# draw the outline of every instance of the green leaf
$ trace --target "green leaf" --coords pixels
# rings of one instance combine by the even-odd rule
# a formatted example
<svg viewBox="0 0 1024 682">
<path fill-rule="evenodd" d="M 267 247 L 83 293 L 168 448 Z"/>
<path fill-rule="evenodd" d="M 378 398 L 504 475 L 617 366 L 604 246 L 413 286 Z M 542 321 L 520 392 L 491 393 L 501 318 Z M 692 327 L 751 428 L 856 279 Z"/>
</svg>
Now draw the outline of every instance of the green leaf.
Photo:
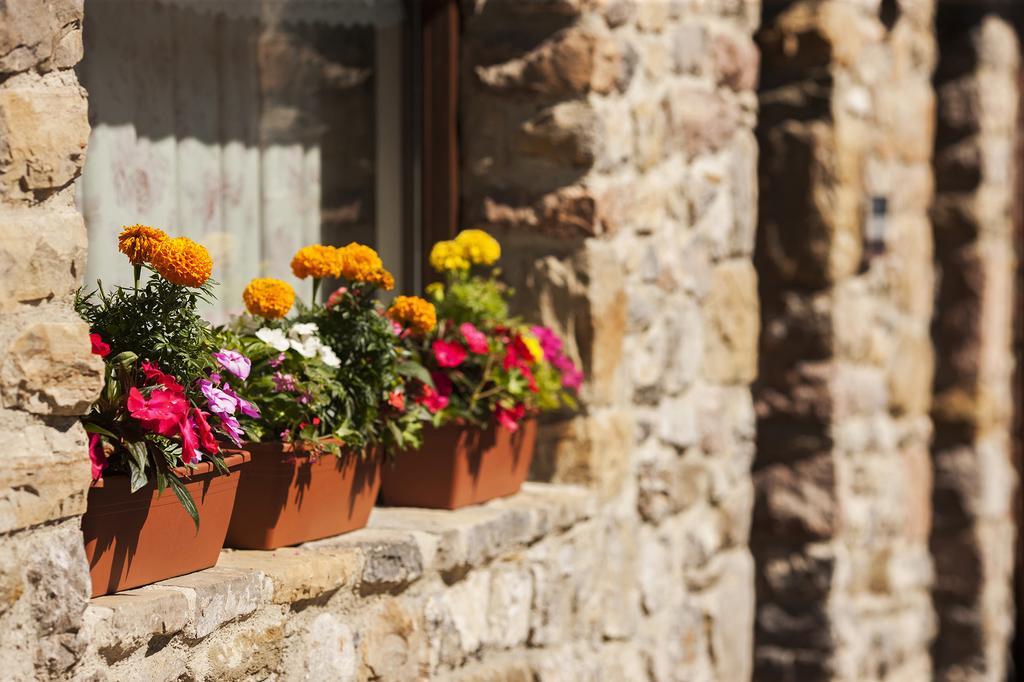
<svg viewBox="0 0 1024 682">
<path fill-rule="evenodd" d="M 128 368 L 134 365 L 138 358 L 138 356 L 133 351 L 125 351 L 118 354 L 109 360 L 110 364 L 124 368 Z"/>
<path fill-rule="evenodd" d="M 196 531 L 198 534 L 199 526 L 199 515 L 193 499 L 184 485 L 176 475 L 171 473 L 167 477 L 167 481 L 170 487 L 194 522 Z"/>
<path fill-rule="evenodd" d="M 94 423 L 83 421 L 83 426 L 86 431 L 90 433 L 94 433 L 104 435 L 115 439 L 119 439 L 119 436 L 111 431 Z"/>
<path fill-rule="evenodd" d="M 434 384 L 431 376 L 427 369 L 420 364 L 414 362 L 407 361 L 398 363 L 396 370 L 400 375 L 416 379 L 433 388 Z"/>
<path fill-rule="evenodd" d="M 146 476 L 144 467 L 139 466 L 134 459 L 129 461 L 130 475 L 130 492 L 133 493 L 146 486 L 148 480 Z"/>
</svg>

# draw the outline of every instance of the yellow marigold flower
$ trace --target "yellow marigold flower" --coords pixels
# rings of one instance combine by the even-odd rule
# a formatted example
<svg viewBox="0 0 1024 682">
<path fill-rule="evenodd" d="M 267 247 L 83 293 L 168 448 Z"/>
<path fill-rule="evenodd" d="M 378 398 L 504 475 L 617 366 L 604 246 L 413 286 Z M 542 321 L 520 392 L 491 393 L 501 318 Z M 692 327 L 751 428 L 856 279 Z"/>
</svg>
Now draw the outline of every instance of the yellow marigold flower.
<svg viewBox="0 0 1024 682">
<path fill-rule="evenodd" d="M 213 262 L 206 248 L 186 237 L 178 237 L 164 240 L 152 255 L 150 262 L 156 271 L 166 280 L 176 285 L 197 288 L 202 286 L 212 275 Z"/>
<path fill-rule="evenodd" d="M 497 240 L 484 231 L 476 229 L 463 230 L 454 240 L 463 250 L 464 255 L 471 263 L 479 265 L 490 265 L 496 262 L 501 256 L 501 248 Z"/>
<path fill-rule="evenodd" d="M 470 267 L 470 263 L 465 254 L 463 247 L 453 240 L 445 240 L 436 243 L 433 247 L 430 254 L 429 259 L 431 265 L 436 271 L 441 272 L 460 270 L 465 270 Z"/>
<path fill-rule="evenodd" d="M 439 301 L 443 301 L 445 293 L 444 284 L 440 282 L 431 282 L 425 286 L 425 292 L 431 297 Z"/>
<path fill-rule="evenodd" d="M 351 282 L 361 282 L 374 284 L 385 290 L 391 290 L 394 286 L 394 276 L 384 268 L 381 258 L 373 248 L 353 242 L 338 250 L 340 261 L 340 275 Z"/>
<path fill-rule="evenodd" d="M 285 316 L 292 308 L 295 298 L 295 293 L 291 285 L 281 280 L 273 278 L 255 278 L 248 284 L 243 293 L 243 299 L 247 309 L 251 314 L 268 319 L 279 319 Z"/>
<path fill-rule="evenodd" d="M 309 277 L 320 279 L 327 277 L 336 277 L 340 276 L 342 261 L 339 250 L 331 246 L 316 244 L 298 249 L 291 262 L 292 273 L 298 278 L 303 279 Z"/>
<path fill-rule="evenodd" d="M 525 333 L 522 338 L 524 344 L 529 351 L 535 363 L 539 363 L 544 359 L 544 355 L 542 347 L 538 339 L 533 336 Z"/>
<path fill-rule="evenodd" d="M 389 318 L 406 326 L 416 335 L 424 335 L 433 330 L 437 323 L 436 312 L 433 304 L 419 297 L 413 296 L 397 296 L 387 312 Z"/>
<path fill-rule="evenodd" d="M 167 234 L 157 228 L 139 224 L 124 226 L 118 238 L 118 249 L 127 256 L 133 265 L 139 265 L 150 261 L 154 253 L 161 243 L 168 239 Z"/>
</svg>

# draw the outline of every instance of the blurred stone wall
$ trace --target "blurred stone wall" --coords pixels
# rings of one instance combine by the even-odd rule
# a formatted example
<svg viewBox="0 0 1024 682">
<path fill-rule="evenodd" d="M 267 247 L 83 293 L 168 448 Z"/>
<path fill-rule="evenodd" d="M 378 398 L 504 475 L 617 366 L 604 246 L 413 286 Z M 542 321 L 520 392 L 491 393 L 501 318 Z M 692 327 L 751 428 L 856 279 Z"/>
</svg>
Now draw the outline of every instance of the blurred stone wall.
<svg viewBox="0 0 1024 682">
<path fill-rule="evenodd" d="M 85 96 L 72 69 L 81 56 L 82 0 L 11 0 L 0 4 L 0 441 L 4 446 L 0 483 L 0 664 L 7 679 L 40 679 L 59 675 L 71 666 L 86 644 L 77 634 L 86 603 L 88 575 L 78 525 L 90 477 L 85 434 L 75 417 L 85 411 L 99 390 L 103 363 L 91 354 L 87 327 L 72 310 L 73 295 L 85 267 L 86 236 L 82 218 L 74 207 L 72 183 L 81 171 L 89 131 Z"/>
<path fill-rule="evenodd" d="M 757 420 L 756 498 L 751 543 L 757 566 L 756 680 L 921 680 L 930 678 L 929 645 L 936 625 L 931 601 L 932 567 L 928 547 L 931 511 L 930 418 L 933 354 L 929 331 L 933 302 L 932 232 L 928 212 L 931 201 L 934 97 L 930 80 L 936 52 L 932 26 L 934 3 L 867 0 L 798 1 L 773 3 L 758 38 L 763 60 L 758 131 L 760 146 L 760 220 L 756 256 L 762 309 L 760 377 L 755 389 Z M 866 232 L 873 205 L 880 215 L 878 241 L 869 245 Z"/>
<path fill-rule="evenodd" d="M 750 674 L 753 588 L 751 555 L 747 548 L 751 507 L 754 414 L 749 386 L 757 370 L 758 302 L 752 257 L 757 203 L 755 122 L 758 52 L 751 38 L 760 16 L 760 3 L 736 0 L 688 1 L 540 1 L 487 0 L 465 3 L 461 87 L 462 225 L 490 229 L 502 239 L 507 277 L 518 289 L 517 308 L 528 321 L 547 323 L 568 336 L 571 352 L 587 372 L 582 415 L 547 419 L 534 478 L 589 485 L 601 492 L 612 515 L 608 531 L 618 539 L 623 575 L 637 575 L 636 591 L 625 589 L 609 606 L 622 616 L 607 639 L 645 643 L 640 650 L 657 652 L 647 668 L 655 679 L 748 679 Z M 692 626 L 704 621 L 703 634 Z"/>
<path fill-rule="evenodd" d="M 1015 274 L 1018 266 L 1012 213 L 1017 196 L 1021 47 L 1009 21 L 982 9 L 940 5 L 937 26 L 941 49 L 936 77 L 938 121 L 935 151 L 936 197 L 933 215 L 939 283 L 934 329 L 937 362 L 932 417 L 936 431 L 933 445 L 935 518 L 931 541 L 936 577 L 933 590 L 940 627 L 933 647 L 937 680 L 1006 679 L 1008 646 L 1013 629 L 1013 570 L 1016 538 L 1013 499 L 1018 484 L 1011 439 L 1014 398 L 1013 318 Z"/>
</svg>

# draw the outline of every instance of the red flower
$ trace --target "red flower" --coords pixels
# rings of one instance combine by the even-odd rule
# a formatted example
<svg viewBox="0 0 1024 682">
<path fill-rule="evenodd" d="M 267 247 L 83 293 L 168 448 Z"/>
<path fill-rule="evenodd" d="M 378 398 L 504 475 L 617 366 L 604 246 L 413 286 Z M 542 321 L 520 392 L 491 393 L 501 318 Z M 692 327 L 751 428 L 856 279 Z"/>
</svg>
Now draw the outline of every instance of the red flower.
<svg viewBox="0 0 1024 682">
<path fill-rule="evenodd" d="M 470 351 L 477 354 L 486 354 L 489 350 L 486 335 L 481 332 L 471 323 L 465 321 L 459 328 L 462 335 L 465 340 Z"/>
<path fill-rule="evenodd" d="M 102 440 L 99 434 L 91 433 L 88 440 L 89 455 L 91 460 L 92 480 L 98 480 L 101 476 L 107 464 L 107 458 L 102 445 Z"/>
<path fill-rule="evenodd" d="M 193 407 L 190 413 L 189 423 L 190 427 L 194 427 L 198 431 L 199 441 L 203 451 L 211 455 L 219 453 L 219 446 L 206 419 L 206 415 L 200 410 Z"/>
<path fill-rule="evenodd" d="M 181 394 L 168 390 L 155 389 L 147 400 L 136 387 L 132 387 L 129 392 L 126 404 L 129 412 L 133 418 L 137 419 L 145 429 L 163 436 L 174 437 L 179 433 L 187 415 L 189 407 L 188 401 Z"/>
<path fill-rule="evenodd" d="M 405 400 L 405 394 L 401 391 L 396 389 L 390 393 L 387 399 L 388 404 L 399 411 L 405 411 L 406 407 Z"/>
<path fill-rule="evenodd" d="M 510 344 L 507 348 L 506 353 L 503 359 L 503 368 L 507 371 L 514 369 L 518 370 L 528 382 L 529 391 L 536 393 L 539 389 L 530 366 L 533 361 L 533 357 L 529 349 L 521 337 L 517 335 L 512 339 Z"/>
<path fill-rule="evenodd" d="M 91 348 L 91 352 L 104 358 L 111 353 L 110 345 L 103 341 L 102 337 L 97 333 L 90 333 Z"/>
<path fill-rule="evenodd" d="M 314 416 L 312 419 L 312 423 L 315 427 L 316 426 L 320 425 L 321 421 L 319 417 Z"/>
<path fill-rule="evenodd" d="M 432 349 L 436 360 L 439 366 L 447 368 L 456 367 L 464 361 L 467 355 L 466 349 L 459 342 L 449 342 L 439 339 L 433 342 Z"/>
<path fill-rule="evenodd" d="M 191 420 L 186 420 L 180 423 L 180 428 L 179 432 L 182 445 L 182 459 L 184 463 L 189 464 L 197 463 L 200 459 L 200 455 L 199 451 L 200 443 Z"/>
<path fill-rule="evenodd" d="M 448 375 L 442 372 L 432 372 L 431 377 L 434 384 L 434 387 L 439 394 L 443 396 L 448 397 L 452 394 L 454 387 L 452 382 Z"/>
<path fill-rule="evenodd" d="M 525 406 L 520 403 L 509 409 L 498 406 L 495 410 L 494 415 L 499 424 L 510 432 L 515 432 L 519 427 L 519 423 L 525 415 Z"/>
<path fill-rule="evenodd" d="M 158 384 L 162 385 L 167 389 L 175 393 L 184 394 L 184 387 L 172 376 L 162 371 L 156 363 L 145 361 L 140 364 L 140 368 L 150 384 Z"/>
<path fill-rule="evenodd" d="M 449 398 L 440 394 L 428 385 L 423 384 L 421 396 L 417 398 L 416 402 L 425 406 L 430 413 L 435 413 L 445 408 L 449 403 Z"/>
</svg>

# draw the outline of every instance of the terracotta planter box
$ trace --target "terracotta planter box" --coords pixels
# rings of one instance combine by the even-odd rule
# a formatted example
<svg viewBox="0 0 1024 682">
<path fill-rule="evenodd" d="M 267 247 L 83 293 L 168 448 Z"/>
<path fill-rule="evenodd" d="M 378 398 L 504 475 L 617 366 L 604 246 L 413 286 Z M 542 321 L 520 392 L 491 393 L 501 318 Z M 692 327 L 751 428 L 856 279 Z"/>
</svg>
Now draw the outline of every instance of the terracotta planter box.
<svg viewBox="0 0 1024 682">
<path fill-rule="evenodd" d="M 387 504 L 397 506 L 454 509 L 513 494 L 519 491 L 529 472 L 536 441 L 536 420 L 526 420 L 514 434 L 496 426 L 483 430 L 449 424 L 437 429 L 425 429 L 423 447 L 418 451 L 401 453 L 383 468 L 381 498 Z"/>
<path fill-rule="evenodd" d="M 174 493 L 167 488 L 159 497 L 154 483 L 131 494 L 127 475 L 111 475 L 94 482 L 88 492 L 87 509 L 81 524 L 92 583 L 92 597 L 109 594 L 215 566 L 223 544 L 240 477 L 238 470 L 226 475 L 218 474 L 212 464 L 203 462 L 194 470 L 183 467 L 174 470 L 192 496 L 200 517 L 199 530 Z M 249 453 L 241 451 L 225 451 L 224 463 L 233 470 L 249 460 Z"/>
<path fill-rule="evenodd" d="M 315 459 L 300 451 L 294 451 L 291 445 L 279 443 L 259 443 L 247 446 L 254 457 L 241 478 L 225 545 L 232 548 L 268 550 L 332 536 L 365 527 L 376 500 L 380 484 L 380 456 L 343 451 L 342 455 L 323 454 Z"/>
</svg>

